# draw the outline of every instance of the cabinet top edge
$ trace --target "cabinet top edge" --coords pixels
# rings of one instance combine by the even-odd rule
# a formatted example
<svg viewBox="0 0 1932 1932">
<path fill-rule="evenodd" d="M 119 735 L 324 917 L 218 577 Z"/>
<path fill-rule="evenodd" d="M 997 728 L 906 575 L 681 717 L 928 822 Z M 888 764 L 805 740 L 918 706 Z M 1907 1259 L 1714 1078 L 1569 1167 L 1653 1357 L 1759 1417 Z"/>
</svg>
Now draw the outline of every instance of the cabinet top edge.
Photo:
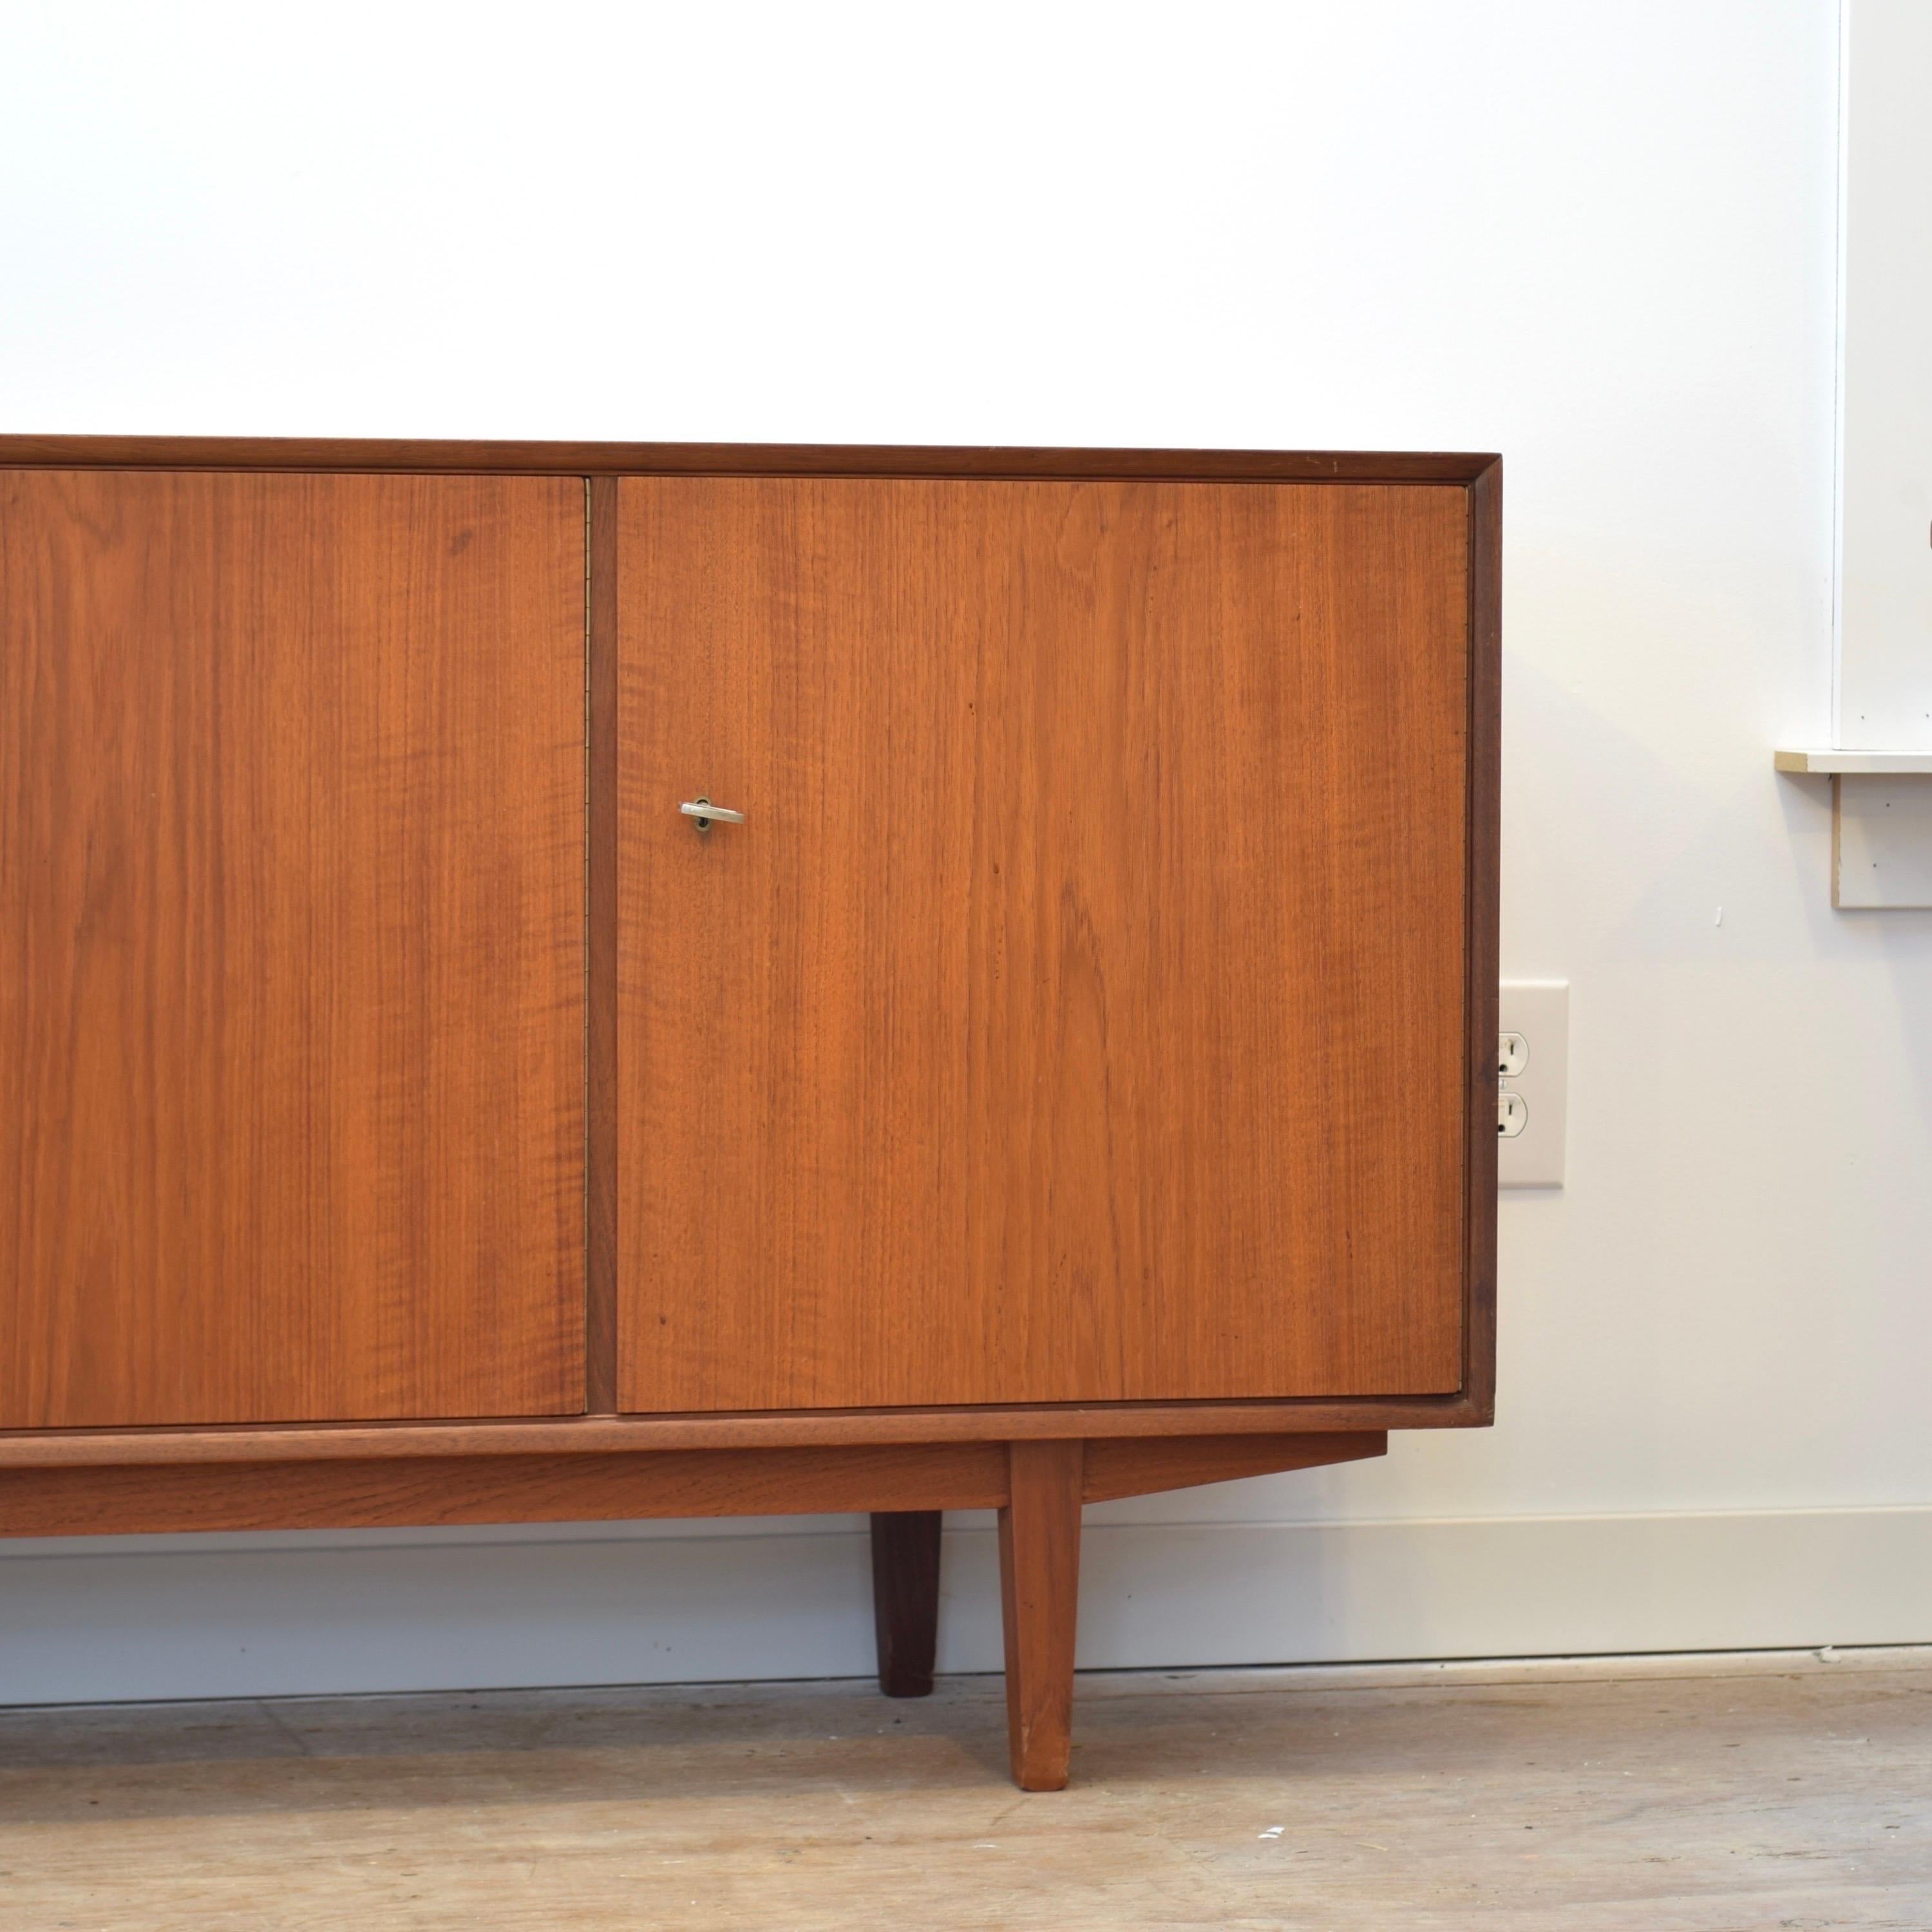
<svg viewBox="0 0 1932 1932">
<path fill-rule="evenodd" d="M 1500 456 L 1486 453 L 1154 449 L 838 445 L 787 445 L 0 434 L 0 468 L 86 468 L 485 473 L 1050 480 L 1126 480 L 1470 483 L 1502 462 Z"/>
</svg>

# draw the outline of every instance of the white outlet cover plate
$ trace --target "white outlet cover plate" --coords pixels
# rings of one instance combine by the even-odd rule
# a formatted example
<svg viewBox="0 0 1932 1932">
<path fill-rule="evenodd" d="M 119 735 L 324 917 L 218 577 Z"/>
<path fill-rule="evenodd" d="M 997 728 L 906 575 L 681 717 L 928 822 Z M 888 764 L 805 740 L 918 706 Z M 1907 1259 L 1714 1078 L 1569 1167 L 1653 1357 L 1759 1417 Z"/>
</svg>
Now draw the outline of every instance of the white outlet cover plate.
<svg viewBox="0 0 1932 1932">
<path fill-rule="evenodd" d="M 1528 1122 L 1521 1134 L 1498 1139 L 1498 1187 L 1561 1186 L 1564 1181 L 1568 1077 L 1568 982 L 1550 980 L 1505 981 L 1500 986 L 1499 1031 L 1520 1034 L 1528 1046 L 1528 1057 L 1521 1072 L 1507 1081 L 1508 1088 L 1521 1096 L 1528 1110 Z"/>
</svg>

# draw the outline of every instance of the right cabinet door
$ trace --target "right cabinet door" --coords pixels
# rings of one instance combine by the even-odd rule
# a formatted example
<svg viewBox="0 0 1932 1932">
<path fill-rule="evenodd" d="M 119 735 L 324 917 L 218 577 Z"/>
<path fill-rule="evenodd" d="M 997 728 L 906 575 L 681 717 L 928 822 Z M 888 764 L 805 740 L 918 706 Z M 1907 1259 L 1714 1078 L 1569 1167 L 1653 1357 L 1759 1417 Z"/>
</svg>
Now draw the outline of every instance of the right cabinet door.
<svg viewBox="0 0 1932 1932">
<path fill-rule="evenodd" d="M 1467 1120 L 1465 940 L 1470 656 L 1468 493 L 1450 485 L 665 478 L 619 486 L 619 1400 L 630 1412 L 1449 1393 L 1461 1382 Z M 745 815 L 704 828 L 680 806 L 702 797 Z"/>
</svg>

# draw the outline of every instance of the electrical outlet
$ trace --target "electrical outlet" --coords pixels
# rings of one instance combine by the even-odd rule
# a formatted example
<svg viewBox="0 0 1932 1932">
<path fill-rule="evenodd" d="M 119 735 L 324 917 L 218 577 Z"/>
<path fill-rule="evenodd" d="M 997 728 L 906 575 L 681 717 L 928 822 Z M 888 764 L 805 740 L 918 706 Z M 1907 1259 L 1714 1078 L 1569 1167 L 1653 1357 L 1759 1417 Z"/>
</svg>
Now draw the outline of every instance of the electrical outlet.
<svg viewBox="0 0 1932 1932">
<path fill-rule="evenodd" d="M 1567 1096 L 1568 983 L 1559 981 L 1503 982 L 1501 986 L 1497 1062 L 1498 1071 L 1498 1186 L 1504 1187 L 1561 1186 L 1564 1180 Z"/>
</svg>

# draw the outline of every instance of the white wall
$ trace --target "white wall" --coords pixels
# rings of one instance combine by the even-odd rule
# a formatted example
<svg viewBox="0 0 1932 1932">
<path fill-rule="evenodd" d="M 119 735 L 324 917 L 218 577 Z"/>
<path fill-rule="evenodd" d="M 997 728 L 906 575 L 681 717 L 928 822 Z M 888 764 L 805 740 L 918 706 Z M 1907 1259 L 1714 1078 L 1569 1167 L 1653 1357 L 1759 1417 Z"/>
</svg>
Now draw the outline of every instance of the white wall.
<svg viewBox="0 0 1932 1932">
<path fill-rule="evenodd" d="M 1508 455 L 1504 970 L 1574 982 L 1568 1188 L 1502 1202 L 1500 1422 L 1490 1434 L 1402 1438 L 1383 1465 L 1266 1480 L 1097 1510 L 1088 1540 L 1087 1661 L 1148 1663 L 1932 1638 L 1932 1444 L 1924 1393 L 1932 1328 L 1932 914 L 1834 914 L 1824 786 L 1772 776 L 1768 747 L 1826 736 L 1830 690 L 1836 20 L 1832 0 L 1368 0 L 1258 8 L 422 7 L 109 8 L 76 1 L 9 14 L 0 51 L 0 429 L 1496 448 Z M 824 1522 L 16 1547 L 0 1560 L 0 1697 L 820 1672 L 866 1667 L 863 1548 L 850 1523 Z M 988 1538 L 968 1520 L 956 1538 L 946 1660 L 984 1667 L 997 1649 Z"/>
</svg>

